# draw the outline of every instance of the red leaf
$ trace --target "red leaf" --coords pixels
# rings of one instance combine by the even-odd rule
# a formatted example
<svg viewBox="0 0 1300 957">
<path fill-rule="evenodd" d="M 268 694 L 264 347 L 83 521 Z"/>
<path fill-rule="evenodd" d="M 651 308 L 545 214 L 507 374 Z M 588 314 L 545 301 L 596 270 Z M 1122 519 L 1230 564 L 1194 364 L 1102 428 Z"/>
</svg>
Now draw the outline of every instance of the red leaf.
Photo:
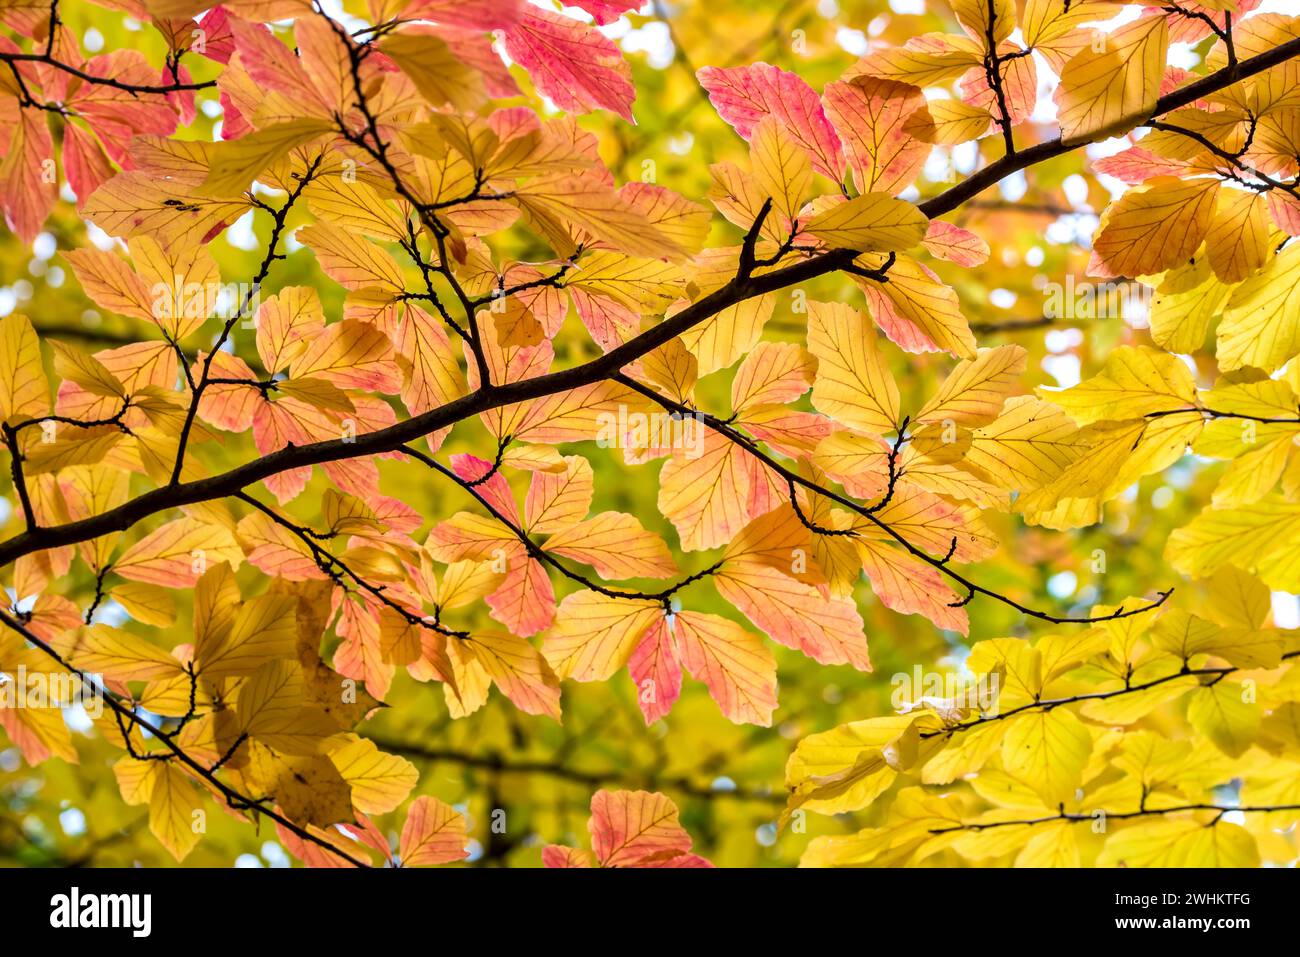
<svg viewBox="0 0 1300 957">
<path fill-rule="evenodd" d="M 817 170 L 837 182 L 843 178 L 844 162 L 839 138 L 827 118 L 817 93 L 798 75 L 765 63 L 757 63 L 750 66 L 731 68 L 704 67 L 696 74 L 720 116 L 748 141 L 760 120 L 769 115 L 777 118 L 783 128 L 809 157 Z"/>
<path fill-rule="evenodd" d="M 528 72 L 539 92 L 548 97 L 561 109 L 571 112 L 587 112 L 596 108 L 605 108 L 632 122 L 631 105 L 635 97 L 630 68 L 613 42 L 591 26 L 547 11 L 529 7 L 518 23 L 504 31 L 506 53 Z"/>
<path fill-rule="evenodd" d="M 70 122 L 65 126 L 62 154 L 64 172 L 70 187 L 76 195 L 78 209 L 91 194 L 113 175 L 113 168 L 94 136 Z"/>
<path fill-rule="evenodd" d="M 590 14 L 598 25 L 605 25 L 613 22 L 625 13 L 638 11 L 643 4 L 641 0 L 572 0 L 572 4 Z"/>
<path fill-rule="evenodd" d="M 652 625 L 633 652 L 627 667 L 637 689 L 637 701 L 648 726 L 668 714 L 680 693 L 682 682 L 682 671 L 672 635 L 665 619 L 661 618 Z"/>
</svg>

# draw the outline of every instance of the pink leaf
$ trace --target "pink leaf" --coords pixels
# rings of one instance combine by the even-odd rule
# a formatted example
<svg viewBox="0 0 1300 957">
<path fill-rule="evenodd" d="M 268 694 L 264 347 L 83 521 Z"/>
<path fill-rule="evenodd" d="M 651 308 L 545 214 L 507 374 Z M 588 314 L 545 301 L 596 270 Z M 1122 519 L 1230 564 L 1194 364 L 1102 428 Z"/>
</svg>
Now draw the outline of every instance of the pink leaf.
<svg viewBox="0 0 1300 957">
<path fill-rule="evenodd" d="M 770 115 L 776 117 L 798 145 L 806 152 L 817 170 L 838 183 L 843 177 L 844 161 L 839 138 L 826 116 L 817 93 L 798 75 L 765 63 L 757 63 L 746 67 L 726 68 L 704 67 L 696 74 L 719 114 L 743 138 L 748 140 L 761 119 Z"/>
<path fill-rule="evenodd" d="M 539 92 L 548 97 L 561 109 L 571 112 L 587 112 L 596 108 L 605 108 L 632 122 L 631 105 L 635 97 L 630 68 L 613 42 L 591 26 L 547 11 L 529 7 L 517 24 L 504 31 L 505 51 L 528 72 Z"/>
<path fill-rule="evenodd" d="M 605 25 L 613 22 L 625 13 L 637 11 L 643 4 L 641 0 L 599 0 L 572 0 L 572 4 L 590 14 L 598 25 Z"/>
<path fill-rule="evenodd" d="M 459 477 L 468 483 L 474 483 L 473 487 L 489 504 L 509 522 L 517 527 L 521 524 L 518 509 L 512 493 L 504 475 L 493 467 L 492 463 L 468 453 L 451 455 L 452 468 Z"/>
<path fill-rule="evenodd" d="M 543 849 L 542 856 L 543 863 L 546 868 L 596 868 L 596 863 L 591 853 L 585 850 L 572 848 L 561 845 L 549 845 Z"/>
<path fill-rule="evenodd" d="M 644 866 L 647 859 L 665 860 L 688 851 L 692 843 L 690 836 L 679 824 L 677 807 L 664 794 L 641 791 L 599 791 L 593 796 L 588 827 L 592 837 L 593 850 L 603 866 Z"/>
<path fill-rule="evenodd" d="M 947 260 L 965 267 L 972 267 L 980 265 L 988 259 L 990 251 L 986 242 L 978 236 L 962 228 L 940 220 L 932 220 L 929 225 L 923 244 L 927 251 L 938 258 Z"/>
<path fill-rule="evenodd" d="M 503 624 L 514 634 L 521 637 L 528 637 L 549 627 L 554 619 L 556 607 L 555 595 L 544 567 L 536 560 L 527 558 L 522 545 L 514 549 L 508 559 L 508 570 L 501 586 L 486 599 L 492 617 Z"/>
<path fill-rule="evenodd" d="M 14 129 L 6 157 L 0 168 L 0 176 L 3 180 L 5 213 L 13 231 L 23 243 L 30 244 L 39 232 L 57 197 L 54 171 L 53 146 L 44 112 L 36 110 L 23 110 Z"/>
<path fill-rule="evenodd" d="M 69 185 L 77 197 L 79 208 L 91 194 L 112 176 L 113 169 L 103 151 L 93 136 L 74 124 L 65 124 L 62 154 L 64 169 Z"/>
<path fill-rule="evenodd" d="M 231 15 L 224 6 L 216 6 L 207 11 L 198 21 L 197 29 L 203 33 L 202 49 L 194 48 L 194 52 L 198 52 L 212 60 L 224 64 L 228 63 L 235 50 L 235 40 L 230 23 Z"/>
<path fill-rule="evenodd" d="M 466 822 L 464 817 L 442 801 L 429 796 L 420 796 L 411 804 L 400 838 L 400 853 L 403 866 L 425 866 L 463 860 L 466 856 Z"/>
<path fill-rule="evenodd" d="M 920 141 L 906 130 L 906 125 L 916 112 L 923 109 L 926 101 L 921 90 L 908 84 L 861 75 L 850 82 L 833 82 L 826 85 L 823 95 L 823 102 L 830 122 L 841 137 L 860 191 L 875 191 L 896 195 L 916 179 L 932 149 L 931 145 Z"/>
<path fill-rule="evenodd" d="M 415 0 L 402 14 L 409 19 L 427 19 L 464 28 L 491 30 L 510 27 L 518 21 L 524 0 Z"/>
<path fill-rule="evenodd" d="M 636 686 L 638 704 L 648 725 L 668 714 L 680 693 L 682 681 L 682 670 L 666 619 L 660 618 L 647 632 L 633 652 L 628 664 L 628 670 Z"/>
</svg>

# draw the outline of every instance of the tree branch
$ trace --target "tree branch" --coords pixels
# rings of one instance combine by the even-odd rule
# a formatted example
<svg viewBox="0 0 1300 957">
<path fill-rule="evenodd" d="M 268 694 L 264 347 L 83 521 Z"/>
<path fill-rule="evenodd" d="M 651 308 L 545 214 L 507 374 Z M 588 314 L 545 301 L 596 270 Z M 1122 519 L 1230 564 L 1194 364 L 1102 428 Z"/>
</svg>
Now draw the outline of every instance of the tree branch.
<svg viewBox="0 0 1300 957">
<path fill-rule="evenodd" d="M 1090 624 L 1120 619 L 1151 611 L 1163 604 L 1172 592 L 1172 588 L 1160 593 L 1156 600 L 1134 609 L 1121 609 L 1108 615 L 1081 617 L 1056 616 L 1024 605 L 1005 595 L 978 584 L 947 566 L 952 553 L 943 559 L 936 558 L 914 544 L 878 516 L 872 507 L 862 505 L 791 470 L 760 449 L 754 441 L 715 417 L 689 408 L 664 397 L 623 374 L 613 378 L 662 406 L 666 410 L 697 415 L 704 424 L 736 444 L 791 484 L 797 484 L 836 503 L 862 517 L 904 547 L 909 553 L 965 587 L 973 594 L 980 594 L 994 599 L 1030 617 L 1055 624 Z"/>
<path fill-rule="evenodd" d="M 108 532 L 125 530 L 140 520 L 170 508 L 229 496 L 256 482 L 289 469 L 394 450 L 401 445 L 482 412 L 598 382 L 726 308 L 765 293 L 796 285 L 845 268 L 858 256 L 855 250 L 832 250 L 756 276 L 738 277 L 602 356 L 578 366 L 503 385 L 483 382 L 478 390 L 428 412 L 346 442 L 340 439 L 284 448 L 219 475 L 151 490 L 124 504 L 92 517 L 54 527 L 26 531 L 0 544 L 0 568 L 31 552 L 86 540 Z M 1068 143 L 1057 138 L 1003 157 L 918 207 L 933 219 L 958 207 L 1008 175 L 1085 145 L 1085 141 Z M 1238 63 L 1235 71 L 1222 70 L 1201 78 L 1159 99 L 1153 117 L 1186 105 L 1300 54 L 1300 37 Z"/>
</svg>

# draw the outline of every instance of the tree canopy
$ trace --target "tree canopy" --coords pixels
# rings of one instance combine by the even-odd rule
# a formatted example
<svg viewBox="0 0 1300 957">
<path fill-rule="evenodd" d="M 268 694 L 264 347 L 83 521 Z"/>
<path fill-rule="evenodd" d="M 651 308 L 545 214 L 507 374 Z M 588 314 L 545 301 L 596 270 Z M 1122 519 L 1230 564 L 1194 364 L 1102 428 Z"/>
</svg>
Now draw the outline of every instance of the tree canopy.
<svg viewBox="0 0 1300 957">
<path fill-rule="evenodd" d="M 1253 866 L 1295 862 L 1300 774 L 1300 242 L 1300 20 L 1261 0 L 1176 0 L 1154 7 L 1094 0 L 574 1 L 454 0 L 26 0 L 0 3 L 0 432 L 5 460 L 0 518 L 0 857 L 21 864 L 654 867 L 789 865 Z"/>
</svg>

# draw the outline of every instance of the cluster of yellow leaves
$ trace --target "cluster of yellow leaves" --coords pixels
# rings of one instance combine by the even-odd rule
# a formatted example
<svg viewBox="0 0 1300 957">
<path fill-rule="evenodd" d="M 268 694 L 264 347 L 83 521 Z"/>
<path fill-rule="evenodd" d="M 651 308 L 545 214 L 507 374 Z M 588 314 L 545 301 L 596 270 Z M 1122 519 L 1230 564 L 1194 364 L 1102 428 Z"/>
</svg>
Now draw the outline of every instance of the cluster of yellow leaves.
<svg viewBox="0 0 1300 957">
<path fill-rule="evenodd" d="M 979 641 L 943 693 L 903 703 L 898 715 L 856 721 L 801 740 L 787 767 L 791 814 L 807 811 L 829 814 L 863 810 L 889 794 L 888 807 L 872 816 L 877 823 L 855 835 L 816 837 L 805 852 L 804 865 L 898 865 L 921 862 L 1035 866 L 1257 866 L 1261 860 L 1289 862 L 1298 852 L 1287 832 L 1300 812 L 1249 810 L 1295 804 L 1295 718 L 1300 712 L 1300 686 L 1289 660 L 1300 653 L 1300 634 L 1269 625 L 1269 590 L 1247 573 L 1227 568 L 1208 579 L 1204 618 L 1170 606 L 1153 615 L 1123 618 L 1074 633 Z M 1214 810 L 1232 805 L 1248 809 L 1237 816 Z M 1236 781 L 1240 792 L 1225 803 L 1224 794 Z"/>
<path fill-rule="evenodd" d="M 1204 457 L 1229 461 L 1214 490 L 1211 505 L 1198 518 L 1169 537 L 1165 555 L 1176 569 L 1193 577 L 1204 577 L 1227 565 L 1255 573 L 1274 590 L 1293 591 L 1300 587 L 1300 564 L 1289 541 L 1300 494 L 1300 458 L 1292 454 L 1300 431 L 1300 383 L 1294 363 L 1277 378 L 1251 368 L 1224 376 L 1210 389 L 1198 389 L 1189 365 L 1176 356 L 1145 346 L 1122 346 L 1110 353 L 1100 373 L 1065 391 L 1043 391 L 1080 426 L 1072 441 L 1080 453 L 1050 482 L 1017 499 L 1016 508 L 1032 522 L 1062 529 L 1093 524 L 1100 519 L 1102 505 L 1144 476 L 1159 472 L 1182 458 L 1187 448 Z"/>
</svg>

